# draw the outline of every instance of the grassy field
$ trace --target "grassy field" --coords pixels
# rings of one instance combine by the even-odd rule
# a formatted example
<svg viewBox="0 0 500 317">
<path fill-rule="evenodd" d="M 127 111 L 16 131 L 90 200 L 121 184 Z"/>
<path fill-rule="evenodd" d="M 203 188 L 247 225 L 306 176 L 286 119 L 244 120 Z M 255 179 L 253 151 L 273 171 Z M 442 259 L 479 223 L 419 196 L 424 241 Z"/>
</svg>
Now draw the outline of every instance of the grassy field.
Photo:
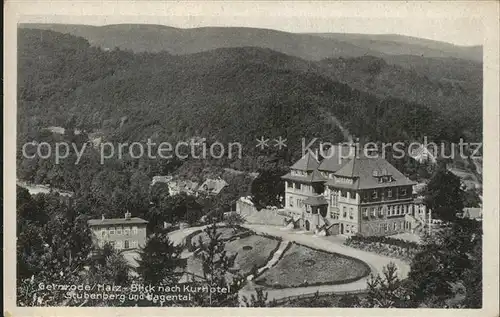
<svg viewBox="0 0 500 317">
<path fill-rule="evenodd" d="M 256 279 L 256 283 L 264 286 L 280 288 L 327 284 L 340 284 L 356 280 L 368 274 L 370 270 L 367 265 L 358 260 L 340 255 L 315 250 L 301 245 L 293 244 L 276 266 L 264 272 L 261 276 Z"/>
<path fill-rule="evenodd" d="M 231 241 L 226 243 L 225 249 L 229 254 L 233 254 L 237 253 L 234 266 L 237 272 L 247 276 L 254 266 L 260 267 L 265 265 L 270 257 L 272 252 L 278 247 L 279 241 L 261 236 L 257 235 L 254 235 Z M 193 256 L 188 259 L 187 266 L 187 270 L 192 273 L 199 275 L 203 274 L 201 261 L 198 256 Z"/>
</svg>

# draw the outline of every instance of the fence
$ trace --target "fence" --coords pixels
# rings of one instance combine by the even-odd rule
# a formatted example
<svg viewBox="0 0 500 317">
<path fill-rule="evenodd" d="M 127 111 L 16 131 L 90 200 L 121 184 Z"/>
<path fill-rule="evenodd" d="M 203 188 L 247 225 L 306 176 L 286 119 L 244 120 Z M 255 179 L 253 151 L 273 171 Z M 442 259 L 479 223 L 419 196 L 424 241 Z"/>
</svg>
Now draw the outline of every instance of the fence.
<svg viewBox="0 0 500 317">
<path fill-rule="evenodd" d="M 355 295 L 364 294 L 368 292 L 365 290 L 358 290 L 356 291 L 346 291 L 324 292 L 318 292 L 307 294 L 297 295 L 285 297 L 284 298 L 276 299 L 276 303 L 281 304 L 295 300 L 302 299 L 306 299 L 315 297 L 316 295 L 323 296 L 333 295 L 336 296 Z"/>
</svg>

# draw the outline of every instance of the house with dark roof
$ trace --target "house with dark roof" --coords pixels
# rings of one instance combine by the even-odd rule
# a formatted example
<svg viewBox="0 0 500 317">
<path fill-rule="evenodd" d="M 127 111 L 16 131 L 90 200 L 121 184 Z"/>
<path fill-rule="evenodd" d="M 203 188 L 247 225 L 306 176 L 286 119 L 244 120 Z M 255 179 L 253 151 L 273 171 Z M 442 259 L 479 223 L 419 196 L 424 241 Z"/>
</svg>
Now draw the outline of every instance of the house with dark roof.
<svg viewBox="0 0 500 317">
<path fill-rule="evenodd" d="M 127 212 L 124 218 L 116 218 L 106 219 L 103 215 L 101 219 L 91 219 L 87 221 L 93 235 L 93 242 L 100 247 L 103 247 L 105 243 L 110 243 L 116 250 L 136 250 L 143 247 L 146 242 L 147 233 L 146 228 L 148 221 L 135 217 L 131 217 L 131 214 Z"/>
<path fill-rule="evenodd" d="M 295 227 L 320 234 L 363 235 L 388 235 L 409 231 L 413 232 L 424 227 L 429 214 L 421 202 L 416 202 L 413 195 L 413 187 L 416 183 L 407 178 L 384 158 L 365 154 L 359 155 L 349 146 L 332 147 L 325 157 L 309 152 L 290 167 L 290 172 L 282 177 L 285 181 L 285 209 Z"/>
</svg>

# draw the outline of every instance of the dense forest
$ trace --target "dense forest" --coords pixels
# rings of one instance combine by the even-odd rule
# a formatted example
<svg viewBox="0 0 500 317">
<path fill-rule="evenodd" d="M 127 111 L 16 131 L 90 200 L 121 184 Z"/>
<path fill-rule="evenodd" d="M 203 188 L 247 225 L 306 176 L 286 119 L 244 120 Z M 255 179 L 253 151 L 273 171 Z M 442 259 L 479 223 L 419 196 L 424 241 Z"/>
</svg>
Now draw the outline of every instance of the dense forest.
<svg viewBox="0 0 500 317">
<path fill-rule="evenodd" d="M 344 141 L 336 125 L 329 121 L 325 113 L 334 116 L 354 135 L 377 141 L 414 140 L 426 135 L 429 139 L 451 141 L 466 134 L 480 136 L 480 120 L 471 120 L 470 114 L 480 115 L 480 100 L 471 100 L 460 89 L 441 85 L 441 108 L 449 108 L 454 101 L 461 100 L 464 105 L 457 105 L 456 110 L 470 107 L 470 112 L 450 115 L 450 111 L 440 111 L 433 89 L 440 85 L 433 82 L 418 86 L 405 80 L 389 79 L 394 70 L 386 70 L 380 60 L 368 60 L 365 67 L 355 60 L 341 61 L 347 68 L 325 62 L 315 64 L 266 49 L 254 48 L 229 48 L 188 55 L 175 56 L 167 53 L 133 53 L 120 50 L 105 51 L 91 46 L 85 39 L 49 31 L 19 29 L 19 131 L 22 135 L 27 132 L 51 125 L 77 128 L 89 131 L 98 129 L 106 132 L 106 138 L 112 141 L 140 141 L 149 137 L 164 141 L 186 139 L 197 135 L 224 142 L 238 141 L 244 144 L 253 144 L 256 137 L 262 135 L 272 137 L 287 136 L 292 154 L 299 148 L 301 138 L 319 137 L 334 142 Z M 354 89 L 367 81 L 372 83 L 369 93 Z M 352 74 L 336 81 L 339 72 Z M 404 92 L 415 91 L 416 97 L 407 96 Z M 393 81 L 392 89 L 386 81 Z"/>
</svg>

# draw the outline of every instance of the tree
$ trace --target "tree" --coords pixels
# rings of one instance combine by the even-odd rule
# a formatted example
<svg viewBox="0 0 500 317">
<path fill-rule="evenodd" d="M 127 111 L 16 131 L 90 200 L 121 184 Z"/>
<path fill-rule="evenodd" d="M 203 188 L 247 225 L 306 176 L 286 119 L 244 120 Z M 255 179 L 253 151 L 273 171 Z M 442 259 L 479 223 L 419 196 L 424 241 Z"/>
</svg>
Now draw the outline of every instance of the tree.
<svg viewBox="0 0 500 317">
<path fill-rule="evenodd" d="M 242 300 L 245 307 L 268 307 L 269 305 L 267 301 L 268 299 L 268 292 L 264 293 L 263 289 L 259 288 L 260 289 L 256 289 L 256 294 L 251 294 L 250 299 L 245 296 L 243 296 Z M 317 307 L 319 306 L 314 306 Z"/>
<path fill-rule="evenodd" d="M 468 189 L 464 191 L 464 207 L 479 207 L 482 202 L 477 192 L 473 189 Z"/>
<path fill-rule="evenodd" d="M 108 243 L 101 248 L 95 249 L 95 254 L 89 264 L 89 280 L 98 283 L 110 285 L 119 285 L 124 286 L 129 285 L 131 281 L 130 274 L 131 267 L 120 253 L 111 245 Z"/>
<path fill-rule="evenodd" d="M 260 171 L 259 176 L 252 182 L 251 189 L 251 193 L 252 201 L 258 210 L 270 205 L 275 206 L 282 207 L 284 199 L 284 182 L 281 178 L 286 172 L 286 170 L 278 168 L 273 168 L 266 170 Z"/>
<path fill-rule="evenodd" d="M 199 254 L 202 264 L 204 281 L 203 285 L 207 285 L 213 287 L 225 287 L 230 286 L 231 294 L 217 293 L 210 293 L 207 299 L 203 293 L 197 300 L 200 306 L 227 306 L 231 301 L 234 305 L 238 300 L 238 292 L 243 285 L 243 277 L 238 275 L 234 275 L 228 272 L 234 265 L 237 254 L 232 255 L 228 255 L 225 249 L 225 243 L 221 238 L 221 233 L 217 231 L 217 226 L 215 222 L 207 227 L 203 231 L 208 237 L 208 241 L 203 242 L 200 236 L 199 244 L 200 249 Z"/>
<path fill-rule="evenodd" d="M 241 216 L 241 214 L 234 212 L 230 212 L 230 213 L 226 215 L 224 219 L 227 225 L 231 226 L 235 234 L 239 226 L 245 222 L 245 220 L 243 216 Z"/>
<path fill-rule="evenodd" d="M 391 262 L 387 266 L 383 268 L 383 278 L 378 274 L 375 278 L 372 274 L 368 281 L 368 285 L 367 304 L 371 307 L 385 308 L 398 307 L 403 307 L 405 300 L 407 300 L 408 293 L 397 275 L 397 268 L 395 264 Z"/>
<path fill-rule="evenodd" d="M 141 257 L 139 261 L 138 273 L 146 283 L 157 285 L 174 284 L 178 282 L 182 274 L 179 270 L 184 268 L 185 262 L 180 257 L 182 250 L 182 246 L 175 246 L 173 242 L 170 240 L 166 231 L 162 231 L 154 234 L 149 237 L 144 248 L 141 252 Z"/>
<path fill-rule="evenodd" d="M 442 307 L 447 300 L 454 296 L 453 285 L 463 283 L 466 289 L 466 299 L 463 304 L 469 307 L 477 307 L 481 305 L 482 290 L 481 286 L 482 282 L 482 229 L 480 221 L 466 219 L 458 219 L 453 222 L 451 227 L 443 230 L 428 238 L 421 252 L 416 255 L 412 261 L 411 268 L 408 279 L 412 286 L 412 300 L 419 304 L 434 307 Z"/>
<path fill-rule="evenodd" d="M 441 164 L 441 165 L 433 176 L 428 184 L 427 184 L 425 192 L 425 205 L 433 211 L 433 215 L 438 218 L 447 221 L 451 221 L 456 219 L 456 214 L 461 213 L 464 207 L 464 192 L 462 189 L 460 178 L 447 170 L 445 164 Z"/>
</svg>

